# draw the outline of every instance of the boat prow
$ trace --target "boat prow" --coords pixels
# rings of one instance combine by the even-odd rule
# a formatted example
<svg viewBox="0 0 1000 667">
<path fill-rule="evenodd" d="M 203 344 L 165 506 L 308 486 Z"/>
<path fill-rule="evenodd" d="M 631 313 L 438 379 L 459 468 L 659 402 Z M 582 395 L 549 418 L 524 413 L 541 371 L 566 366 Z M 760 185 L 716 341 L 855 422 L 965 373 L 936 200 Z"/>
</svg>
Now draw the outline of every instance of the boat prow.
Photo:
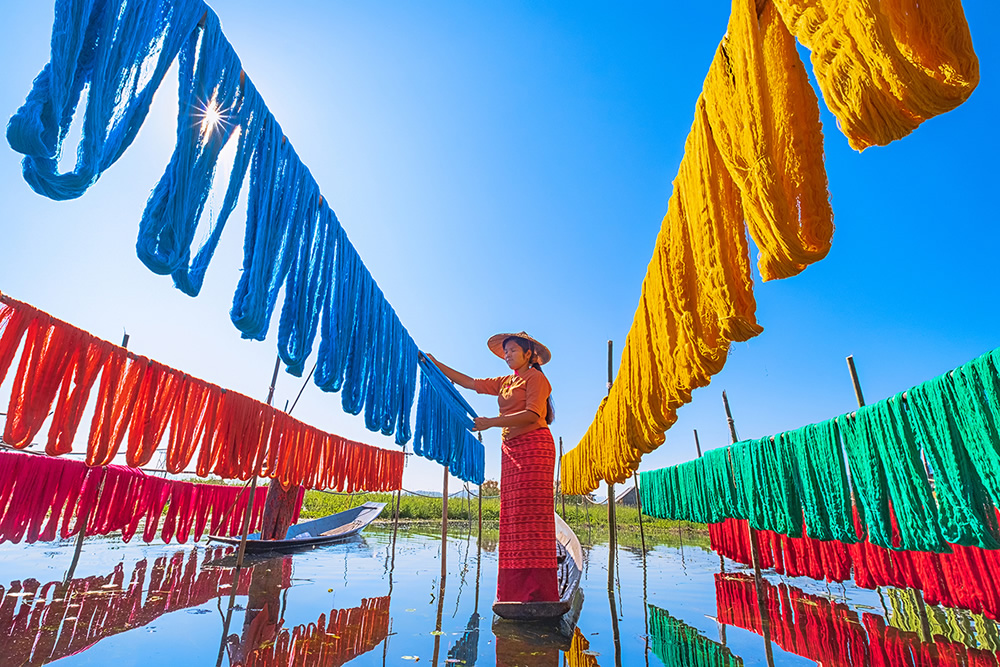
<svg viewBox="0 0 1000 667">
<path fill-rule="evenodd" d="M 330 515 L 290 526 L 284 539 L 274 540 L 261 540 L 259 532 L 248 535 L 246 550 L 249 553 L 281 552 L 292 551 L 345 541 L 356 535 L 379 516 L 386 503 L 368 502 L 354 508 Z M 209 540 L 234 545 L 240 545 L 240 537 L 209 536 Z"/>
<path fill-rule="evenodd" d="M 583 560 L 582 549 L 578 539 L 570 527 L 556 513 L 555 520 L 557 556 L 559 560 L 557 574 L 560 597 L 559 601 L 535 602 L 516 602 L 496 601 L 493 605 L 494 614 L 504 619 L 519 621 L 551 621 L 559 619 L 573 608 L 574 599 L 577 595 L 582 574 Z"/>
</svg>

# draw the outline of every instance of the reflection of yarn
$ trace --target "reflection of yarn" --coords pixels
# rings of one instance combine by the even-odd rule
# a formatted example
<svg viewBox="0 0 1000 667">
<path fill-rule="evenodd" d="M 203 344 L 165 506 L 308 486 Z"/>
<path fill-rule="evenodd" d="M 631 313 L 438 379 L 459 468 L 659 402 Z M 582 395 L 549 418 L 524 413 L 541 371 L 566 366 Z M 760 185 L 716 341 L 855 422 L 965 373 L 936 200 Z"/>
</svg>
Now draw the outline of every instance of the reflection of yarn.
<svg viewBox="0 0 1000 667">
<path fill-rule="evenodd" d="M 999 663 L 997 653 L 972 648 L 935 638 L 934 643 L 923 643 L 918 634 L 887 627 L 882 617 L 871 613 L 858 614 L 846 605 L 833 602 L 826 598 L 807 594 L 799 589 L 783 583 L 777 586 L 763 580 L 764 607 L 772 641 L 785 650 L 830 667 L 865 665 L 880 667 L 913 667 L 923 665 L 996 667 Z M 720 623 L 739 627 L 763 635 L 761 612 L 753 577 L 739 574 L 716 574 L 717 617 Z"/>
<path fill-rule="evenodd" d="M 207 528 L 214 535 L 230 536 L 240 534 L 250 492 L 244 487 L 174 481 L 147 475 L 138 470 L 120 466 L 88 467 L 81 462 L 19 453 L 0 452 L 0 541 L 29 542 L 55 540 L 57 525 L 62 539 L 75 534 L 86 524 L 87 535 L 104 535 L 120 530 L 125 541 L 131 540 L 141 522 L 145 523 L 142 539 L 147 542 L 154 541 L 162 520 L 160 535 L 164 542 L 200 540 Z M 250 521 L 250 531 L 260 530 L 266 493 L 262 490 L 256 493 Z M 297 520 L 305 490 L 300 488 L 292 523 Z"/>
<path fill-rule="evenodd" d="M 589 651 L 590 646 L 589 642 L 578 627 L 575 627 L 571 642 L 570 648 L 566 653 L 566 662 L 569 667 L 599 667 L 595 653 Z"/>
<path fill-rule="evenodd" d="M 805 576 L 819 580 L 844 581 L 853 577 L 857 586 L 872 589 L 882 586 L 920 589 L 928 603 L 968 609 L 992 619 L 1000 619 L 1000 594 L 993 582 L 1000 581 L 1000 551 L 954 545 L 950 554 L 885 549 L 864 540 L 850 546 L 839 542 L 814 540 L 810 538 L 793 538 L 765 531 L 758 531 L 760 566 L 788 576 Z M 733 560 L 747 565 L 752 564 L 748 528 L 745 521 L 728 520 L 708 527 L 712 549 Z"/>
<path fill-rule="evenodd" d="M 6 592 L 0 585 L 0 665 L 42 665 L 85 650 L 102 639 L 148 624 L 166 613 L 198 606 L 230 591 L 233 569 L 205 566 L 211 561 L 224 555 L 226 548 L 206 549 L 199 564 L 198 551 L 179 551 L 169 557 L 158 557 L 147 573 L 147 560 L 137 562 L 127 585 L 124 580 L 124 569 L 120 563 L 110 575 L 72 579 L 65 587 L 61 581 L 42 585 L 32 579 L 12 583 Z M 247 595 L 253 569 L 244 569 L 237 583 L 237 594 Z M 283 588 L 290 586 L 290 578 L 286 577 Z"/>
<path fill-rule="evenodd" d="M 255 474 L 278 480 L 285 486 L 298 485 L 322 489 L 384 491 L 397 489 L 401 484 L 404 454 L 355 442 L 316 429 L 247 396 L 215 386 L 106 342 L 20 302 L 4 297 L 0 307 L 0 380 L 1 384 L 23 338 L 24 347 L 14 381 L 3 439 L 18 448 L 27 447 L 40 430 L 48 414 L 56 405 L 46 451 L 51 455 L 69 453 L 94 384 L 99 385 L 87 448 L 87 465 L 108 465 L 126 442 L 126 461 L 133 467 L 147 464 L 166 438 L 166 470 L 179 474 L 194 460 L 199 476 L 215 475 L 246 480 Z"/>
<path fill-rule="evenodd" d="M 652 605 L 647 605 L 650 631 L 650 645 L 652 650 L 664 665 L 696 665 L 700 667 L 740 667 L 744 664 L 742 658 L 732 654 L 729 648 L 703 636 L 697 630 L 673 617 L 666 611 Z"/>
<path fill-rule="evenodd" d="M 282 631 L 270 646 L 257 649 L 251 652 L 244 662 L 235 663 L 232 667 L 338 667 L 373 649 L 387 637 L 389 630 L 389 596 L 363 599 L 360 607 L 343 610 L 331 610 L 328 624 L 326 614 L 321 614 L 317 622 Z"/>
</svg>

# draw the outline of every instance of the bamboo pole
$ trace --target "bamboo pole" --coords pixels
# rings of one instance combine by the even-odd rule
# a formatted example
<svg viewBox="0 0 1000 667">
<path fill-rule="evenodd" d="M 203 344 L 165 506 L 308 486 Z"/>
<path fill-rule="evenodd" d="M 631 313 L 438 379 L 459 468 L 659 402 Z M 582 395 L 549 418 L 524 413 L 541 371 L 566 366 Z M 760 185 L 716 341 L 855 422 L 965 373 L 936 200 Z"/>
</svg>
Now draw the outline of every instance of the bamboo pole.
<svg viewBox="0 0 1000 667">
<path fill-rule="evenodd" d="M 561 468 L 563 453 L 563 445 L 562 436 L 559 439 L 559 454 L 560 458 L 559 469 L 559 494 L 561 502 L 562 516 L 563 520 L 566 521 L 565 495 L 561 483 Z"/>
<path fill-rule="evenodd" d="M 609 555 L 608 574 L 609 572 L 608 585 L 609 591 L 613 589 L 614 583 L 615 558 L 617 551 L 617 532 L 614 484 L 608 482 L 607 487 L 608 493 L 607 497 L 608 509 L 609 539 Z M 613 341 L 609 340 L 608 344 L 607 367 L 607 391 L 610 395 L 613 381 Z"/>
<path fill-rule="evenodd" d="M 757 532 L 748 522 L 748 527 L 751 550 L 752 563 L 754 571 L 754 580 L 759 611 L 761 618 L 762 633 L 765 641 L 765 652 L 767 663 L 770 667 L 774 665 L 770 628 L 770 622 L 764 597 L 762 583 L 762 577 L 760 565 L 759 543 Z M 727 395 L 723 390 L 722 395 L 732 442 L 736 443 L 738 438 Z"/>
<path fill-rule="evenodd" d="M 921 591 L 917 589 L 913 589 L 917 603 L 917 607 L 921 628 L 921 641 L 926 642 L 931 641 L 932 634 L 929 625 L 929 620 L 927 614 L 926 605 Z M 853 387 L 859 407 L 864 407 L 865 403 L 853 356 L 849 355 L 846 360 Z M 882 595 L 881 587 L 876 587 L 884 610 L 887 610 Z"/>
<path fill-rule="evenodd" d="M 248 503 L 244 515 L 240 545 L 238 552 L 236 569 L 237 574 L 242 567 L 244 559 L 249 530 L 250 521 L 253 510 L 259 471 L 254 469 L 249 492 Z M 273 399 L 281 361 L 280 355 L 277 355 L 272 375 L 271 383 L 268 392 L 266 404 L 270 407 L 273 403 Z"/>
<path fill-rule="evenodd" d="M 479 485 L 477 494 L 478 498 L 478 534 L 479 550 L 481 555 L 482 527 L 482 485 Z M 482 433 L 478 432 L 478 438 L 481 445 L 482 443 Z"/>
<path fill-rule="evenodd" d="M 447 538 L 448 516 L 448 485 L 449 469 L 445 465 L 444 471 L 442 501 L 443 507 L 441 538 L 442 542 L 441 561 L 441 571 L 442 583 L 448 569 L 447 568 L 446 562 L 447 558 Z"/>
<path fill-rule="evenodd" d="M 621 647 L 618 614 L 614 596 L 614 577 L 617 548 L 614 484 L 608 483 L 608 494 L 607 498 L 608 508 L 609 542 L 608 583 L 609 604 L 612 622 L 613 638 L 615 650 L 615 667 L 621 667 Z M 607 372 L 607 393 L 610 394 L 613 381 L 613 342 L 608 339 Z"/>
<path fill-rule="evenodd" d="M 96 508 L 96 502 L 95 506 L 83 521 L 81 527 L 75 547 L 74 555 L 66 575 L 65 580 L 66 585 L 72 579 L 78 564 L 81 554 L 86 535 L 86 530 L 91 515 Z M 98 498 L 103 491 L 104 479 L 106 475 L 107 467 L 102 465 L 102 477 L 98 491 Z M 129 343 L 130 337 L 126 330 L 124 331 L 121 346 L 127 349 Z"/>
<path fill-rule="evenodd" d="M 636 506 L 637 508 L 643 557 L 645 560 L 646 548 L 646 544 L 644 534 L 644 530 L 642 514 L 642 506 L 639 488 L 639 481 L 638 474 L 634 472 L 633 476 L 636 502 Z"/>
<path fill-rule="evenodd" d="M 217 667 L 221 666 L 223 658 L 225 643 L 231 621 L 239 580 L 239 574 L 243 566 L 250 521 L 253 510 L 254 498 L 256 490 L 257 476 L 258 471 L 254 470 L 252 474 L 248 503 L 244 515 L 240 541 L 230 594 L 217 661 Z M 281 360 L 279 354 L 276 359 L 266 402 L 268 406 L 272 405 Z"/>
</svg>

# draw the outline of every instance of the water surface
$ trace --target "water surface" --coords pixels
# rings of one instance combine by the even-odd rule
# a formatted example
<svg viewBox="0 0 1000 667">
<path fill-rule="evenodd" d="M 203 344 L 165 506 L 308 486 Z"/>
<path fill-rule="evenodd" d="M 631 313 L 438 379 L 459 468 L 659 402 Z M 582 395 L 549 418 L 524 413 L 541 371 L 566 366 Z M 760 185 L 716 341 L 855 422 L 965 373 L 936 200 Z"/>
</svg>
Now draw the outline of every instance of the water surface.
<svg viewBox="0 0 1000 667">
<path fill-rule="evenodd" d="M 491 611 L 497 576 L 496 533 L 486 532 L 480 544 L 473 526 L 453 525 L 447 541 L 447 576 L 441 577 L 442 541 L 434 528 L 401 530 L 394 546 L 390 528 L 371 527 L 355 542 L 252 562 L 236 576 L 232 549 L 205 545 L 124 544 L 115 539 L 88 538 L 73 578 L 66 580 L 76 540 L 30 545 L 0 544 L 0 665 L 40 665 L 59 660 L 61 665 L 436 665 L 729 665 L 780 665 L 939 664 L 994 664 L 999 639 L 995 623 L 970 613 L 923 606 L 911 591 L 872 590 L 767 574 L 760 600 L 749 571 L 701 547 L 679 543 L 651 546 L 644 558 L 641 549 L 620 548 L 609 596 L 608 544 L 584 545 L 583 601 L 574 637 L 495 623 Z M 762 616 L 770 617 L 765 642 Z"/>
</svg>

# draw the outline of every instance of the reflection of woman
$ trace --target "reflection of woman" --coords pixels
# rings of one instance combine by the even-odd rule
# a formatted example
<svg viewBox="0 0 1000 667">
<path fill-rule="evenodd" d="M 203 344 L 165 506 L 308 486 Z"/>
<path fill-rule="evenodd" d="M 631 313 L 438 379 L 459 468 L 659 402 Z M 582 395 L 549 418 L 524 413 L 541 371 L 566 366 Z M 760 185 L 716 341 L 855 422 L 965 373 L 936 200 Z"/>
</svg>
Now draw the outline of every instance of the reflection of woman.
<svg viewBox="0 0 1000 667">
<path fill-rule="evenodd" d="M 476 431 L 502 426 L 501 493 L 498 594 L 498 601 L 554 601 L 559 599 L 557 579 L 553 497 L 555 451 L 553 439 L 548 427 L 555 416 L 551 400 L 551 387 L 540 367 L 551 359 L 550 350 L 524 332 L 516 334 L 497 334 L 488 340 L 488 348 L 505 361 L 514 374 L 486 379 L 474 379 L 453 369 L 430 357 L 449 379 L 460 386 L 485 394 L 498 395 L 499 417 L 478 417 L 475 421 Z"/>
</svg>

